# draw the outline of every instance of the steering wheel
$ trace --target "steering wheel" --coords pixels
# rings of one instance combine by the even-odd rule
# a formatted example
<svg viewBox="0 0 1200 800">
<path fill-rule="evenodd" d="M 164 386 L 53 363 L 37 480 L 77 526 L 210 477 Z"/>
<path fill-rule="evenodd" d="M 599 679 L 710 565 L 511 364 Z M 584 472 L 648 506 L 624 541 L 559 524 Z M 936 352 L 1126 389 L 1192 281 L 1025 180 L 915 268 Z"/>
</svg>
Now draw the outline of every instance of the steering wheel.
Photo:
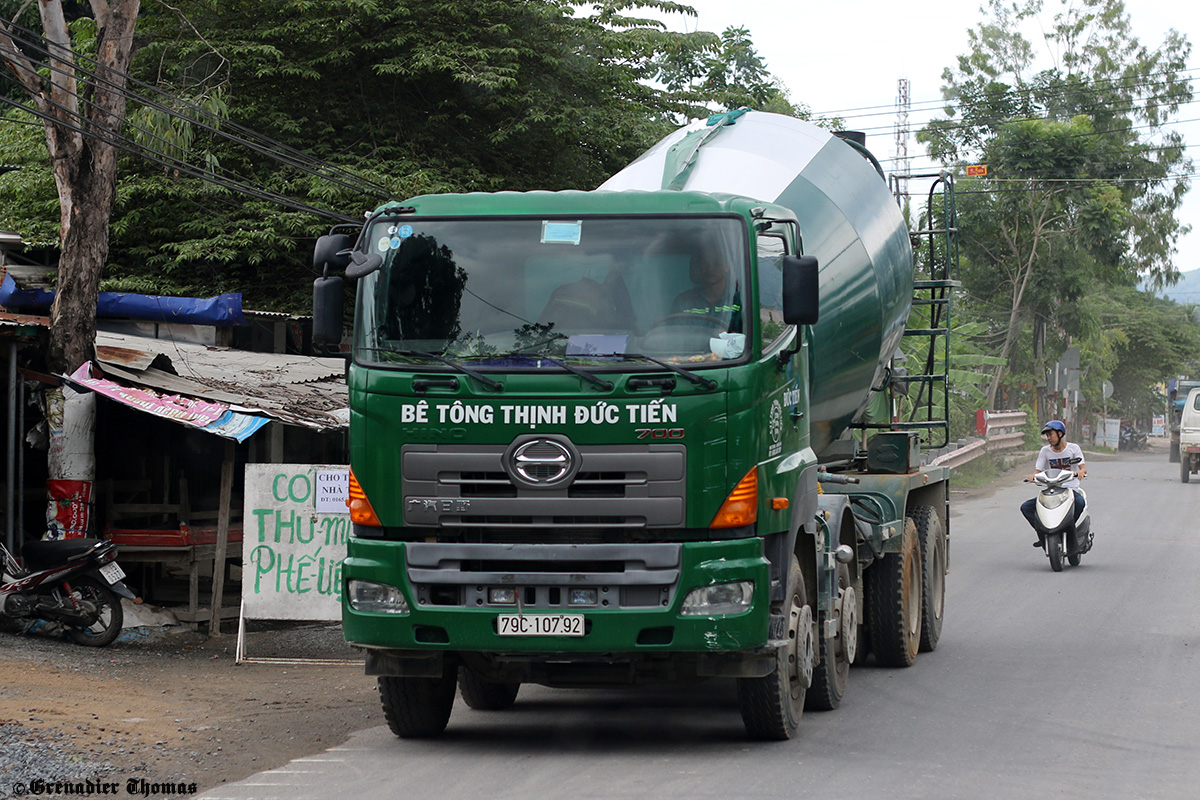
<svg viewBox="0 0 1200 800">
<path fill-rule="evenodd" d="M 669 314 L 655 321 L 646 332 L 652 331 L 657 328 L 682 323 L 696 325 L 703 325 L 724 330 L 728 324 L 727 321 L 711 315 L 682 312 Z"/>
</svg>

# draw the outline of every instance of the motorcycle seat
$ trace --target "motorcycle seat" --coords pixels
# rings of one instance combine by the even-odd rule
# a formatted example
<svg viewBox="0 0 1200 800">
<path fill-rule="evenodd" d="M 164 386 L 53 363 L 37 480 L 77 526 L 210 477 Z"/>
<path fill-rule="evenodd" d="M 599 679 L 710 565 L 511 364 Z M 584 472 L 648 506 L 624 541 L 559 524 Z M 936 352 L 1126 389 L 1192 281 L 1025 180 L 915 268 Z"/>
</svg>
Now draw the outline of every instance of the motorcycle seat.
<svg viewBox="0 0 1200 800">
<path fill-rule="evenodd" d="M 60 540 L 36 540 L 25 543 L 22 549 L 22 554 L 29 569 L 38 570 L 65 563 L 73 558 L 89 551 L 104 540 L 94 538 L 75 538 Z"/>
</svg>

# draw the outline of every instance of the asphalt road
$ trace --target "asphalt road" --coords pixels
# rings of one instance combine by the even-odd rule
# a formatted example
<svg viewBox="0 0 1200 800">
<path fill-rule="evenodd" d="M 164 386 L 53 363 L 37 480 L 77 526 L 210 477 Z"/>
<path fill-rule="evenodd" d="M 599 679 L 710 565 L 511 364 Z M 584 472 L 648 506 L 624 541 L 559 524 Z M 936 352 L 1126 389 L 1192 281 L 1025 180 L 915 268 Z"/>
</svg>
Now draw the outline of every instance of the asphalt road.
<svg viewBox="0 0 1200 800">
<path fill-rule="evenodd" d="M 444 737 L 432 740 L 398 740 L 383 726 L 360 732 L 344 745 L 202 795 L 209 800 L 432 798 L 755 798 L 778 797 L 1167 799 L 1200 797 L 1200 479 L 1184 486 L 1162 449 L 1108 460 L 1089 459 L 1088 490 L 1097 542 L 1080 567 L 1054 574 L 1017 508 L 1033 491 L 1016 478 L 1001 482 L 991 494 L 955 501 L 944 632 L 936 653 L 922 654 L 911 669 L 854 667 L 843 706 L 835 712 L 805 714 L 798 738 L 784 743 L 755 743 L 745 738 L 731 682 L 623 691 L 555 690 L 524 686 L 516 706 L 504 712 L 475 712 L 458 703 Z"/>
</svg>

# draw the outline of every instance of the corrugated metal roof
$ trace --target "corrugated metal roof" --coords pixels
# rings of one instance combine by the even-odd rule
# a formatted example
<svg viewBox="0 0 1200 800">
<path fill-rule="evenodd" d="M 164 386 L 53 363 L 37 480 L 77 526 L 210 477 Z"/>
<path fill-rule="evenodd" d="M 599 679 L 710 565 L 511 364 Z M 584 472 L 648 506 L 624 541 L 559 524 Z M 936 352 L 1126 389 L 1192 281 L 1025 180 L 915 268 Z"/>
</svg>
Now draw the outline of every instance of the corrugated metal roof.
<svg viewBox="0 0 1200 800">
<path fill-rule="evenodd" d="M 338 359 L 250 352 L 185 343 L 99 332 L 97 336 L 97 357 L 106 372 L 129 382 L 172 393 L 202 398 L 235 406 L 236 410 L 260 414 L 291 424 L 323 430 L 346 427 L 349 415 L 337 413 L 348 407 L 348 393 L 345 381 L 345 361 Z"/>
</svg>

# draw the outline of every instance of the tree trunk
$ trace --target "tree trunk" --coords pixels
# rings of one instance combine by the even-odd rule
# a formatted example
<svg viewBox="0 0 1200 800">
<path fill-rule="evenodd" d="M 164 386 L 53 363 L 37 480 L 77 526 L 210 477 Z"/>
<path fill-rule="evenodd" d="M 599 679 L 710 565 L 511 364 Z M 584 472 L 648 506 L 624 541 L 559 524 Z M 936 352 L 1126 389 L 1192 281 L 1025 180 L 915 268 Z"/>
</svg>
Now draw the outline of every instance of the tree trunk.
<svg viewBox="0 0 1200 800">
<path fill-rule="evenodd" d="M 125 91 L 140 0 L 89 0 L 96 25 L 96 53 L 87 70 L 96 76 L 82 77 L 76 74 L 77 60 L 61 0 L 39 0 L 44 40 L 31 50 L 47 63 L 34 62 L 6 26 L 0 24 L 0 57 L 29 95 L 34 109 L 45 122 L 47 147 L 59 196 L 61 250 L 55 299 L 50 314 L 49 368 L 61 374 L 69 374 L 94 356 L 95 320 L 101 274 L 109 251 L 109 228 L 117 178 L 117 152 L 113 142 L 123 131 L 127 103 Z M 51 511 L 56 507 L 55 488 L 68 481 L 86 484 L 74 497 L 90 496 L 90 485 L 94 477 L 94 426 L 85 421 L 80 425 L 63 425 L 50 444 L 53 451 L 74 454 L 68 463 L 85 466 L 65 468 L 52 462 L 48 486 Z"/>
</svg>

